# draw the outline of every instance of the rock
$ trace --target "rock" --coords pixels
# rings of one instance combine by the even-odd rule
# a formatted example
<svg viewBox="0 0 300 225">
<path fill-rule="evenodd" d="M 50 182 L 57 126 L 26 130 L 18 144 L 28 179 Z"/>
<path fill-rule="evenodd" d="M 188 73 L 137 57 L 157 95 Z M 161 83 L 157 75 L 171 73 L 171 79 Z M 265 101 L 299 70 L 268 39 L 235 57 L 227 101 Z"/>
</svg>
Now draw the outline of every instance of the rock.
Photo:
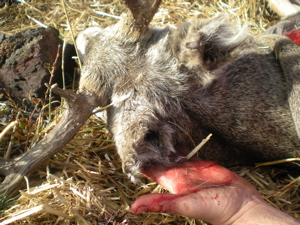
<svg viewBox="0 0 300 225">
<path fill-rule="evenodd" d="M 25 101 L 27 107 L 32 108 L 35 104 L 29 100 L 31 97 L 40 98 L 44 98 L 46 89 L 44 83 L 48 83 L 50 79 L 50 74 L 51 68 L 57 56 L 58 46 L 62 44 L 62 40 L 59 39 L 59 31 L 53 28 L 39 28 L 35 29 L 30 29 L 16 34 L 12 36 L 8 36 L 3 33 L 0 33 L 0 82 L 9 93 L 17 104 L 24 104 Z M 61 49 L 59 55 L 59 57 L 51 84 L 58 83 L 60 87 L 62 82 L 61 69 Z M 69 50 L 65 52 L 70 52 L 71 48 L 69 44 Z M 69 54 L 67 58 L 72 58 Z M 73 63 L 68 63 L 74 66 L 74 61 Z"/>
<path fill-rule="evenodd" d="M 14 1 L 15 0 L 0 0 L 0 8 L 4 8 L 3 7 L 11 5 Z"/>
</svg>

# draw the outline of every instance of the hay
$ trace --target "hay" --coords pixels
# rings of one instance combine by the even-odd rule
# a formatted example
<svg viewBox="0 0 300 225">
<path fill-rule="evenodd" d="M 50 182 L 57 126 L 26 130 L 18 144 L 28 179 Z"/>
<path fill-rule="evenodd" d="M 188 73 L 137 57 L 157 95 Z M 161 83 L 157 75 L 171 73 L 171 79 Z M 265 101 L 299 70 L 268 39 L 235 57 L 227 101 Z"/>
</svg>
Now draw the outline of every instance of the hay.
<svg viewBox="0 0 300 225">
<path fill-rule="evenodd" d="M 20 197 L 2 213 L 1 224 L 129 224 L 205 224 L 199 221 L 178 216 L 165 214 L 152 214 L 132 215 L 129 210 L 130 205 L 136 198 L 145 194 L 165 192 L 163 188 L 144 178 L 142 184 L 136 185 L 131 183 L 126 175 L 122 173 L 120 160 L 116 153 L 114 144 L 104 122 L 94 115 L 70 143 L 69 143 L 32 177 L 28 178 L 27 189 L 20 191 Z M 0 17 L 5 19 L 0 22 L 0 30 L 8 34 L 39 26 L 55 27 L 60 31 L 61 37 L 65 42 L 73 43 L 74 37 L 81 31 L 91 26 L 100 26 L 104 27 L 116 22 L 121 13 L 125 11 L 126 7 L 118 1 L 99 0 L 93 1 L 64 1 L 33 0 L 14 4 L 0 9 Z M 258 33 L 274 23 L 279 17 L 269 9 L 264 1 L 192 1 L 170 0 L 163 2 L 153 21 L 156 25 L 176 24 L 192 18 L 203 17 L 209 17 L 218 12 L 229 12 L 238 24 L 248 23 L 252 33 Z M 299 194 L 300 178 L 295 174 L 287 173 L 283 170 L 264 168 L 253 168 L 243 167 L 232 169 L 247 179 L 257 188 L 268 203 L 300 219 Z M 9 144 L 13 150 L 11 154 L 15 155 L 27 149 L 32 144 L 41 138 L 55 124 L 59 111 L 53 111 L 54 122 L 50 123 L 43 116 L 39 116 L 34 124 L 28 119 L 20 119 L 16 117 L 9 117 L 2 130 L 12 121 L 18 120 L 18 125 L 14 132 L 4 131 L 5 138 L 0 142 L 1 152 L 4 156 Z M 41 115 L 47 110 L 46 102 Z M 111 16 L 101 16 L 105 13 Z"/>
</svg>

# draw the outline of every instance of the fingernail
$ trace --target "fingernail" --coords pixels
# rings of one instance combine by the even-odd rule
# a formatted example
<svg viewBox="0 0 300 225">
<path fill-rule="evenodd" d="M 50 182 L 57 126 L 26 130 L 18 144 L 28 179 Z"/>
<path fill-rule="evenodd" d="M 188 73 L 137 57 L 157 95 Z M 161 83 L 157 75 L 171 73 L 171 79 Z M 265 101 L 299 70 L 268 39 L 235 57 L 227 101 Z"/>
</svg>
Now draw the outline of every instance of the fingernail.
<svg viewBox="0 0 300 225">
<path fill-rule="evenodd" d="M 135 213 L 133 214 L 139 214 L 145 212 L 149 211 L 148 210 L 148 207 L 146 206 L 141 206 L 137 208 Z"/>
</svg>

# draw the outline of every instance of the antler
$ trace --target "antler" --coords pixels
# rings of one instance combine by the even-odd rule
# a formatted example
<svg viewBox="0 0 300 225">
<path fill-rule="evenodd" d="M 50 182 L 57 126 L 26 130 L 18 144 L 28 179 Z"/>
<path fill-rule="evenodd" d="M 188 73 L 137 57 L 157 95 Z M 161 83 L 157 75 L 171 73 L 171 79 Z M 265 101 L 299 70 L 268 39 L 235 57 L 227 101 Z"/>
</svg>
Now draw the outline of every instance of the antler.
<svg viewBox="0 0 300 225">
<path fill-rule="evenodd" d="M 67 104 L 67 108 L 64 113 L 58 124 L 39 142 L 31 149 L 22 155 L 16 158 L 8 160 L 0 160 L 0 174 L 5 175 L 6 176 L 0 187 L 0 195 L 6 193 L 6 197 L 9 198 L 13 196 L 22 186 L 24 182 L 24 176 L 28 175 L 46 161 L 72 139 L 79 129 L 91 115 L 94 108 L 98 107 L 98 103 L 96 95 L 87 91 L 77 94 L 70 90 L 63 90 L 57 87 L 52 88 L 53 92 L 60 95 L 66 99 Z"/>
<path fill-rule="evenodd" d="M 67 104 L 67 108 L 61 119 L 54 129 L 49 133 L 38 143 L 30 150 L 17 158 L 6 160 L 0 160 L 0 174 L 6 176 L 0 187 L 0 195 L 6 192 L 6 197 L 11 197 L 17 192 L 24 182 L 24 176 L 28 175 L 36 169 L 56 153 L 67 143 L 71 140 L 79 129 L 90 116 L 92 112 L 98 105 L 96 94 L 87 91 L 76 94 L 72 91 L 68 90 L 63 90 L 56 87 L 52 89 L 52 90 L 66 99 Z M 146 30 L 154 15 L 157 11 L 162 0 L 125 0 L 126 4 L 130 10 L 132 15 L 128 17 L 128 19 L 123 22 L 138 31 L 138 35 Z"/>
<path fill-rule="evenodd" d="M 161 0 L 125 0 L 126 5 L 127 5 L 131 12 L 133 17 L 133 23 L 134 27 L 138 29 L 142 32 L 147 29 L 147 28 L 153 17 L 157 11 L 161 2 Z"/>
</svg>

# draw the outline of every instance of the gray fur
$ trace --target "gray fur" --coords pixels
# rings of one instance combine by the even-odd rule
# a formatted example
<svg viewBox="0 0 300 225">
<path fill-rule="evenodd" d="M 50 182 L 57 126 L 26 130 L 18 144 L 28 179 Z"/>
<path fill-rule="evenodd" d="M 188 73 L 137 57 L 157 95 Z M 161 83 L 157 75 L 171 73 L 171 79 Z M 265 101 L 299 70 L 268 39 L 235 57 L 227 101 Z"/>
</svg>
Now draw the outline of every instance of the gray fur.
<svg viewBox="0 0 300 225">
<path fill-rule="evenodd" d="M 294 29 L 296 29 L 300 27 L 300 12 L 296 13 L 295 14 L 281 20 L 274 25 L 268 28 L 264 33 L 267 34 L 283 34 L 288 32 Z"/>
<path fill-rule="evenodd" d="M 79 36 L 82 44 L 82 37 L 86 37 L 86 45 L 79 48 L 85 50 L 81 56 L 83 65 L 80 83 L 80 91 L 87 89 L 98 93 L 99 106 L 105 106 L 121 96 L 130 94 L 129 98 L 107 110 L 107 123 L 112 134 L 125 171 L 133 175 L 138 168 L 156 163 L 171 165 L 178 154 L 175 150 L 183 147 L 190 150 L 211 132 L 214 137 L 198 152 L 201 158 L 218 162 L 225 166 L 250 165 L 256 162 L 267 161 L 299 156 L 300 143 L 295 124 L 300 124 L 298 112 L 295 117 L 291 109 L 295 110 L 299 101 L 299 85 L 293 86 L 293 82 L 299 81 L 299 58 L 300 48 L 285 37 L 276 35 L 262 35 L 255 37 L 248 34 L 245 28 L 238 28 L 228 21 L 227 15 L 219 15 L 210 19 L 200 19 L 186 23 L 175 29 L 169 27 L 161 28 L 148 27 L 140 36 L 124 32 L 125 20 L 99 31 L 95 36 L 89 39 L 89 30 Z M 293 55 L 285 55 L 284 45 L 293 45 Z M 276 44 L 284 40 L 282 49 Z M 290 66 L 294 68 L 292 77 L 289 70 Z M 90 35 L 96 34 L 94 29 Z"/>
</svg>

